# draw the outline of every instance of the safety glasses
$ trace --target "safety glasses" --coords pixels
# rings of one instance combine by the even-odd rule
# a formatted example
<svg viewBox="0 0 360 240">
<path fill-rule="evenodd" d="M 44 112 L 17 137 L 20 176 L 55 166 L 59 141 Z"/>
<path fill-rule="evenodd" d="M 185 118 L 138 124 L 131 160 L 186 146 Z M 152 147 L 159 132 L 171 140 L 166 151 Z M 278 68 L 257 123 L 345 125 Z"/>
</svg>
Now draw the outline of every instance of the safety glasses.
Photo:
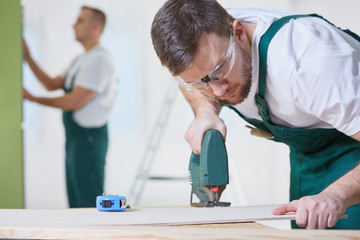
<svg viewBox="0 0 360 240">
<path fill-rule="evenodd" d="M 229 46 L 227 52 L 225 56 L 209 74 L 200 80 L 191 82 L 186 82 L 178 76 L 177 77 L 179 81 L 179 82 L 183 87 L 189 91 L 196 91 L 198 92 L 203 91 L 209 88 L 209 82 L 212 81 L 218 81 L 222 80 L 227 77 L 227 76 L 231 70 L 233 65 L 235 56 L 234 51 L 234 45 L 233 32 L 231 28 L 230 29 L 230 39 Z"/>
</svg>

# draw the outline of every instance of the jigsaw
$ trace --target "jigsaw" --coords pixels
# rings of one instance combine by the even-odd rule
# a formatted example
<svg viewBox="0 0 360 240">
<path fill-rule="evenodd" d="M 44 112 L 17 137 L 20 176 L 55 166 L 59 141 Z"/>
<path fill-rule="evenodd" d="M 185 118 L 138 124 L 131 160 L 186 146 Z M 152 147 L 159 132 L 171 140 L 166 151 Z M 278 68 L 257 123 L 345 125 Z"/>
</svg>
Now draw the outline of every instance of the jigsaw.
<svg viewBox="0 0 360 240">
<path fill-rule="evenodd" d="M 229 202 L 219 202 L 222 193 L 225 189 L 227 184 L 229 183 L 228 164 L 228 160 L 227 153 L 223 137 L 219 130 L 211 129 L 206 131 L 203 138 L 200 156 L 192 153 L 189 164 L 190 180 L 192 187 L 190 203 L 192 206 L 201 207 L 227 207 L 232 204 Z M 199 198 L 200 202 L 198 203 L 193 203 L 193 193 Z"/>
</svg>

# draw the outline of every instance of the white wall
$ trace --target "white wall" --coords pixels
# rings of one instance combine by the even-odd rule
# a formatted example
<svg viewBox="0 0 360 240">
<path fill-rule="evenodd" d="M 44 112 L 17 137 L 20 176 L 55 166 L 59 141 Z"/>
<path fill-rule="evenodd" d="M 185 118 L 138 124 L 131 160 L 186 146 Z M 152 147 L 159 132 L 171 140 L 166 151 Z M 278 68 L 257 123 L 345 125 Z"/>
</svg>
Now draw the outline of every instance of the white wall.
<svg viewBox="0 0 360 240">
<path fill-rule="evenodd" d="M 117 63 L 119 81 L 119 89 L 115 107 L 110 122 L 110 146 L 107 160 L 105 187 L 107 193 L 120 194 L 128 197 L 130 188 L 157 115 L 160 110 L 168 85 L 172 80 L 170 74 L 160 64 L 153 50 L 149 31 L 153 17 L 164 1 L 160 0 L 139 1 L 101 0 L 23 0 L 24 34 L 33 56 L 49 75 L 55 76 L 65 69 L 73 57 L 82 51 L 80 44 L 75 41 L 72 27 L 80 8 L 84 4 L 97 7 L 105 11 L 109 20 L 102 39 L 103 45 L 111 52 Z M 227 145 L 229 157 L 230 173 L 230 184 L 223 196 L 223 200 L 231 201 L 233 205 L 282 203 L 288 201 L 289 173 L 288 150 L 286 146 L 250 136 L 248 129 L 244 128 L 245 122 L 225 108 L 221 114 L 228 127 Z M 24 102 L 25 192 L 26 208 L 67 208 L 64 172 L 64 133 L 59 110 L 41 106 L 33 103 Z M 186 177 L 190 151 L 183 137 L 185 131 L 193 118 L 191 111 L 180 93 L 176 97 L 162 143 L 152 169 L 150 173 L 158 175 Z M 220 0 L 224 7 L 268 7 L 294 10 L 304 13 L 319 13 L 337 25 L 360 33 L 357 0 L 297 0 L 246 0 L 242 1 Z M 146 185 L 140 205 L 186 205 L 189 201 L 190 187 L 188 181 L 152 181 Z M 62 92 L 48 93 L 36 80 L 25 63 L 24 68 L 24 86 L 36 95 L 54 96 Z"/>
</svg>

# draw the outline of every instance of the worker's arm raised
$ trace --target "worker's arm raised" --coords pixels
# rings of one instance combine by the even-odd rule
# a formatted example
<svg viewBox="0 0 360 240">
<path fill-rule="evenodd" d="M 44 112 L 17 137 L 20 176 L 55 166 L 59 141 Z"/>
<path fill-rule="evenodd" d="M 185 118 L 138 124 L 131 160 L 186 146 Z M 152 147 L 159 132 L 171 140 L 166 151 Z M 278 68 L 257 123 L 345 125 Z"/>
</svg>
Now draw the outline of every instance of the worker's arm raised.
<svg viewBox="0 0 360 240">
<path fill-rule="evenodd" d="M 40 103 L 40 104 L 57 108 L 59 108 L 65 111 L 73 111 L 77 110 L 81 108 L 92 99 L 96 96 L 97 92 L 82 87 L 76 86 L 75 86 L 73 90 L 71 92 L 64 95 L 60 97 L 50 98 L 34 97 L 36 96 L 31 95 L 28 91 L 24 89 L 23 92 L 24 98 L 34 102 Z"/>
<path fill-rule="evenodd" d="M 59 89 L 63 88 L 64 84 L 64 79 L 62 76 L 58 76 L 54 78 L 51 77 L 44 72 L 38 65 L 34 60 L 31 55 L 28 47 L 25 41 L 23 42 L 24 58 L 28 63 L 30 67 L 34 74 L 41 83 L 46 89 L 50 91 Z"/>
<path fill-rule="evenodd" d="M 203 136 L 207 129 L 216 129 L 220 131 L 225 139 L 226 135 L 226 127 L 222 119 L 218 116 L 221 110 L 221 105 L 215 101 L 198 92 L 192 92 L 188 91 L 181 86 L 179 86 L 185 98 L 189 103 L 193 111 L 195 116 L 195 120 L 191 124 L 185 134 L 185 139 L 189 144 L 192 150 L 196 154 L 200 154 L 201 145 Z"/>
<path fill-rule="evenodd" d="M 334 227 L 339 217 L 345 213 L 345 209 L 360 202 L 360 164 L 358 164 L 346 174 L 330 185 L 319 194 L 311 196 L 307 196 L 283 205 L 273 210 L 273 214 L 280 215 L 290 212 L 296 212 L 296 221 L 297 225 L 310 229 L 314 229 L 318 228 L 322 229 Z M 360 131 L 352 137 L 360 142 Z"/>
</svg>

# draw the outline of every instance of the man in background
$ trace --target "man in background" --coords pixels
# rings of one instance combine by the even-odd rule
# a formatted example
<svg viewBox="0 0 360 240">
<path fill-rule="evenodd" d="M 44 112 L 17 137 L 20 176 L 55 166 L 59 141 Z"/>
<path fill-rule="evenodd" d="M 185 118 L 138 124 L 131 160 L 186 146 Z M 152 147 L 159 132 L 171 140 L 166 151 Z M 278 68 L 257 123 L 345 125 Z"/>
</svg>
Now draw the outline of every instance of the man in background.
<svg viewBox="0 0 360 240">
<path fill-rule="evenodd" d="M 95 207 L 96 197 L 104 192 L 104 172 L 105 162 L 108 146 L 108 135 L 107 122 L 114 102 L 116 90 L 116 70 L 113 58 L 100 44 L 100 38 L 104 28 L 106 20 L 105 14 L 97 9 L 83 6 L 74 25 L 76 40 L 80 42 L 84 48 L 85 52 L 74 59 L 63 75 L 51 77 L 43 71 L 33 59 L 26 43 L 24 41 L 24 57 L 33 72 L 42 85 L 49 91 L 63 89 L 65 95 L 53 98 L 35 97 L 25 89 L 23 90 L 24 98 L 43 105 L 62 109 L 66 140 L 66 178 L 69 207 Z"/>
</svg>

